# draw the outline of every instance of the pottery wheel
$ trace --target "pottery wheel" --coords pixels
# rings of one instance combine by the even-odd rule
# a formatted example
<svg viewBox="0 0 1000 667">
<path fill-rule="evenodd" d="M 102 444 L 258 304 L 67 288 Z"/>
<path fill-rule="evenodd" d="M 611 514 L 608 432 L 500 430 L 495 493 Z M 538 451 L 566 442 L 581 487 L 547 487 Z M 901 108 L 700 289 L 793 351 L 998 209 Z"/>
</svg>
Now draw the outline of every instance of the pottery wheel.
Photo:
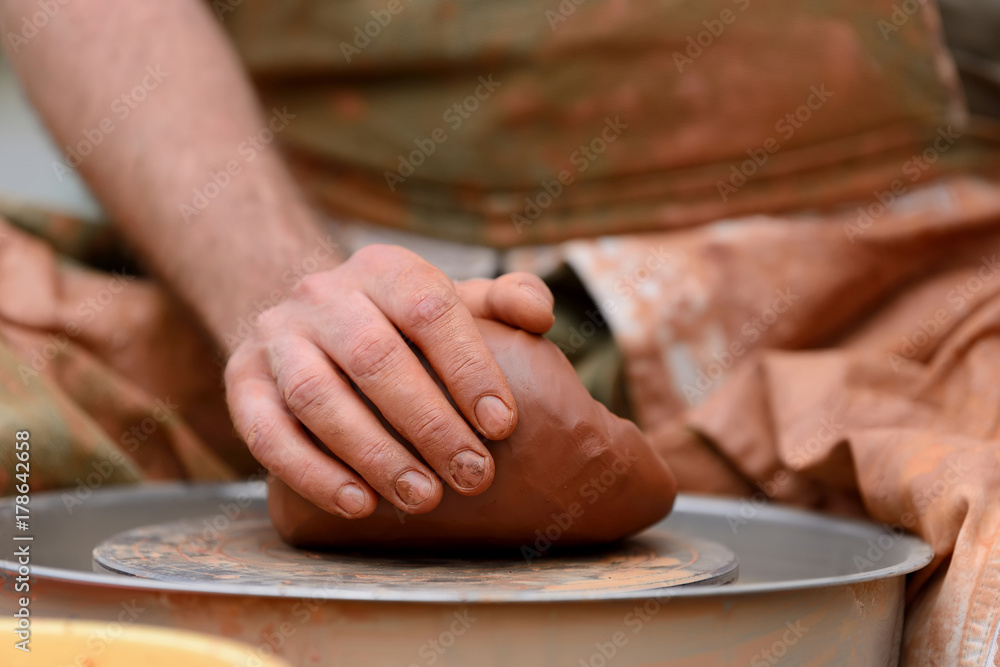
<svg viewBox="0 0 1000 667">
<path fill-rule="evenodd" d="M 266 517 L 246 517 L 231 522 L 221 531 L 212 530 L 206 519 L 183 520 L 138 528 L 118 534 L 94 548 L 93 557 L 96 570 L 180 584 L 213 584 L 222 593 L 254 594 L 252 589 L 286 588 L 289 595 L 308 589 L 313 597 L 326 593 L 341 598 L 370 599 L 410 597 L 423 600 L 512 601 L 631 597 L 638 593 L 696 584 L 717 585 L 730 583 L 737 578 L 738 562 L 733 552 L 719 543 L 669 533 L 659 527 L 645 531 L 641 536 L 604 549 L 532 558 L 414 557 L 402 553 L 387 555 L 312 552 L 295 549 L 282 542 Z"/>
</svg>

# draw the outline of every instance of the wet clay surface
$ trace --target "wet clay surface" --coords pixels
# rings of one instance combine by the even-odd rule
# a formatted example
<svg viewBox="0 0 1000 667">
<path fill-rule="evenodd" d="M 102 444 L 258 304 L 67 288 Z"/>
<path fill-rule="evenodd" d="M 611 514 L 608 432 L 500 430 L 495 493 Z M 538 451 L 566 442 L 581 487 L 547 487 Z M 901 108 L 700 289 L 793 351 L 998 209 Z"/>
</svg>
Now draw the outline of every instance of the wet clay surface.
<svg viewBox="0 0 1000 667">
<path fill-rule="evenodd" d="M 419 547 L 468 549 L 525 547 L 542 554 L 554 548 L 609 542 L 629 536 L 655 523 L 671 510 L 676 491 L 675 478 L 636 426 L 615 416 L 589 395 L 563 354 L 549 341 L 497 323 L 479 320 L 479 328 L 507 378 L 519 409 L 518 425 L 508 439 L 488 444 L 495 461 L 495 478 L 489 489 L 479 496 L 465 498 L 447 488 L 439 506 L 427 514 L 405 515 L 382 499 L 372 516 L 354 521 L 330 515 L 299 496 L 278 479 L 269 481 L 269 511 L 277 532 L 292 545 L 313 548 Z"/>
</svg>

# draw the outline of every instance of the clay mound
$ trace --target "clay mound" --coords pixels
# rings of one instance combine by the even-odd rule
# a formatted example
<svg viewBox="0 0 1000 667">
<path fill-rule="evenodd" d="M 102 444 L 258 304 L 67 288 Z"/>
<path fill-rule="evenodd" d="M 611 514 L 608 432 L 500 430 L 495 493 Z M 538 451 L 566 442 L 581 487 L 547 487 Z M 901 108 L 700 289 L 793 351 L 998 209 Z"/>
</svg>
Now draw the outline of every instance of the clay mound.
<svg viewBox="0 0 1000 667">
<path fill-rule="evenodd" d="M 322 511 L 275 478 L 270 479 L 268 503 L 271 519 L 282 538 L 292 545 L 307 548 L 373 549 L 386 548 L 475 550 L 484 548 L 551 549 L 606 543 L 625 538 L 657 522 L 671 511 L 677 487 L 673 475 L 634 423 L 616 417 L 589 395 L 563 354 L 548 340 L 495 322 L 479 320 L 479 327 L 507 378 L 518 407 L 518 423 L 510 438 L 487 444 L 495 460 L 495 478 L 489 489 L 476 497 L 461 496 L 446 486 L 440 506 L 425 514 L 406 515 L 382 498 L 372 516 L 351 521 Z"/>
</svg>

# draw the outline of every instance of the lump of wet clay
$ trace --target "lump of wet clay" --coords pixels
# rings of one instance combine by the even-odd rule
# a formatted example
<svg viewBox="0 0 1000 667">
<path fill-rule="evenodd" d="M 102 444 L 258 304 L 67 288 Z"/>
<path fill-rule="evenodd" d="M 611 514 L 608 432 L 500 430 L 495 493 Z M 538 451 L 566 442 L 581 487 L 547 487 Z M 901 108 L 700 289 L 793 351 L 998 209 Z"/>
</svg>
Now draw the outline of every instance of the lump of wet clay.
<svg viewBox="0 0 1000 667">
<path fill-rule="evenodd" d="M 331 515 L 304 499 L 276 477 L 269 479 L 268 505 L 272 522 L 283 539 L 293 546 L 317 549 L 409 548 L 418 549 L 548 548 L 611 542 L 637 533 L 670 513 L 677 490 L 673 475 L 635 425 L 614 415 L 590 396 L 557 346 L 542 338 L 489 320 L 476 321 L 507 379 L 519 409 L 516 430 L 506 440 L 486 443 L 495 460 L 495 477 L 488 490 L 477 496 L 462 496 L 447 487 L 437 508 L 420 515 L 405 514 L 380 497 L 376 512 L 365 518 L 352 520 Z"/>
</svg>

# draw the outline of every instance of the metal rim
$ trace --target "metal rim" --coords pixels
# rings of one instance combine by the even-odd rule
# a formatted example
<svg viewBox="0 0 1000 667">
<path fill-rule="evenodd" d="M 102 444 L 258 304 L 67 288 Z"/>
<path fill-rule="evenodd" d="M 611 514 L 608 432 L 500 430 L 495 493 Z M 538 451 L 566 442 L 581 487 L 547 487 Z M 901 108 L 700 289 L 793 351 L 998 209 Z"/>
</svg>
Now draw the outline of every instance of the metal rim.
<svg viewBox="0 0 1000 667">
<path fill-rule="evenodd" d="M 39 565 L 31 568 L 36 577 L 57 581 L 108 588 L 257 597 L 304 598 L 340 600 L 430 603 L 480 602 L 487 603 L 509 603 L 546 601 L 527 597 L 492 599 L 488 590 L 459 598 L 437 594 L 432 591 L 376 590 L 355 591 L 344 589 L 327 591 L 291 586 L 228 587 L 217 582 L 201 584 L 164 582 L 112 574 L 91 573 Z M 905 557 L 867 571 L 832 577 L 805 578 L 778 582 L 734 583 L 723 586 L 683 586 L 664 589 L 590 595 L 584 592 L 550 601 L 554 603 L 571 601 L 720 597 L 850 585 L 907 574 L 925 567 L 933 558 L 933 549 L 918 538 L 908 534 L 895 538 Z M 258 500 L 266 498 L 263 483 L 194 484 L 168 483 L 116 488 L 98 491 L 87 501 L 91 510 L 134 500 L 134 493 L 141 490 L 147 499 L 167 502 L 174 498 L 219 500 L 232 499 L 242 494 Z M 883 533 L 876 525 L 868 522 L 835 518 L 773 504 L 763 504 L 755 510 L 760 519 L 781 522 L 791 527 L 814 530 L 819 527 L 836 534 L 864 539 L 876 538 Z M 674 512 L 717 517 L 721 514 L 738 512 L 739 501 L 681 494 L 675 504 Z M 40 509 L 60 503 L 59 492 L 35 494 L 31 507 Z M 0 500 L 0 516 L 13 516 L 13 499 Z M 17 573 L 18 563 L 0 559 L 0 571 Z"/>
</svg>

